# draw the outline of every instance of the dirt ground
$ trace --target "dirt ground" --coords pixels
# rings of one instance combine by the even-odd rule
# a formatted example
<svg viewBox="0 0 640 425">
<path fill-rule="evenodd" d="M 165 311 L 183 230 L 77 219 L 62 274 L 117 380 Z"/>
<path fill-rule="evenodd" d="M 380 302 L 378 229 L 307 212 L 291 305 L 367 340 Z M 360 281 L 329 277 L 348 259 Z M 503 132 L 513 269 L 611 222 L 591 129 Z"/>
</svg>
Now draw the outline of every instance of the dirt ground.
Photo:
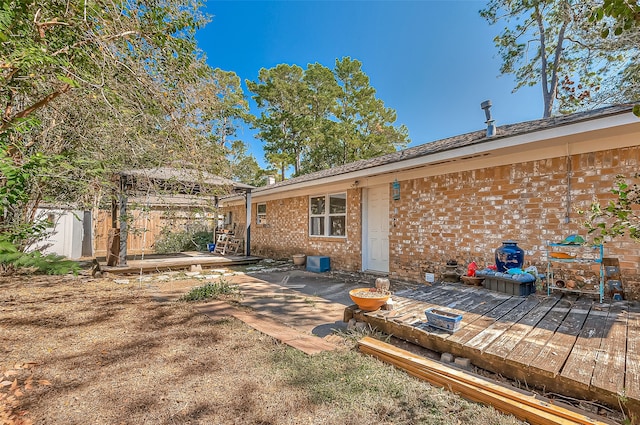
<svg viewBox="0 0 640 425">
<path fill-rule="evenodd" d="M 148 288 L 138 284 L 120 285 L 108 279 L 92 279 L 87 277 L 16 276 L 0 278 L 0 376 L 0 423 L 73 424 L 349 424 L 378 423 L 411 424 L 418 423 L 461 424 L 469 423 L 514 424 L 521 422 L 414 379 L 382 363 L 362 355 L 348 347 L 340 351 L 309 356 L 288 347 L 232 318 L 215 321 L 197 312 L 192 304 L 183 302 L 159 303 L 153 299 Z"/>
</svg>

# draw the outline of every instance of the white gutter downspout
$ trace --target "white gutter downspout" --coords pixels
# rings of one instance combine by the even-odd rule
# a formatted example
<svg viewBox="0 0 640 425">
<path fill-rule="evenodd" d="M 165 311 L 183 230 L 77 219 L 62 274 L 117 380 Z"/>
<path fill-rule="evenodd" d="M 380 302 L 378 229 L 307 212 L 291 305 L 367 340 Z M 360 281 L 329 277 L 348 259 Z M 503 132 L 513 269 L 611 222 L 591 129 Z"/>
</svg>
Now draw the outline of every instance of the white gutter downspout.
<svg viewBox="0 0 640 425">
<path fill-rule="evenodd" d="M 251 205 L 251 189 L 246 189 L 246 200 L 245 204 L 246 210 L 246 222 L 245 237 L 244 252 L 246 256 L 250 256 L 250 232 L 252 216 Z"/>
</svg>

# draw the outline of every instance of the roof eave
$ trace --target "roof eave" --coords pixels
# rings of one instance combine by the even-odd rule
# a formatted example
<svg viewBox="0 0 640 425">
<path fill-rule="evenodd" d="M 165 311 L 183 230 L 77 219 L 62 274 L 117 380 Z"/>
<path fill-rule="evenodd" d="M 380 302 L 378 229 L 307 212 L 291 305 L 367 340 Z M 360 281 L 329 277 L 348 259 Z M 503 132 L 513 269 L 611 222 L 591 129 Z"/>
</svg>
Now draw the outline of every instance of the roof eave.
<svg viewBox="0 0 640 425">
<path fill-rule="evenodd" d="M 268 187 L 261 187 L 254 190 L 253 195 L 257 198 L 289 191 L 308 188 L 383 174 L 398 172 L 404 170 L 465 157 L 499 150 L 505 148 L 533 143 L 554 138 L 558 138 L 630 124 L 638 123 L 638 119 L 629 109 L 615 114 L 607 115 L 514 135 L 497 135 L 489 138 L 485 137 L 465 146 L 448 149 L 437 152 L 361 169 L 305 181 Z"/>
</svg>

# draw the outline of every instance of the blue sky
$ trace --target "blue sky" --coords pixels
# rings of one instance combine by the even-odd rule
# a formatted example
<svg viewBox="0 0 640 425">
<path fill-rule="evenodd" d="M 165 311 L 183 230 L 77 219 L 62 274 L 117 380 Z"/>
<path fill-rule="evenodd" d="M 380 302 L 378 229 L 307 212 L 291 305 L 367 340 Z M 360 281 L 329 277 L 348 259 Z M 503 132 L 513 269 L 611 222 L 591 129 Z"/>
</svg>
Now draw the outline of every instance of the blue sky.
<svg viewBox="0 0 640 425">
<path fill-rule="evenodd" d="M 479 103 L 491 98 L 493 119 L 500 125 L 541 118 L 543 109 L 540 87 L 531 87 L 512 93 L 514 82 L 512 75 L 499 76 L 500 58 L 492 40 L 501 30 L 500 24 L 491 26 L 477 14 L 487 2 L 458 0 L 442 1 L 417 0 L 409 1 L 330 1 L 326 0 L 252 1 L 237 0 L 217 1 L 208 0 L 205 7 L 214 20 L 197 35 L 199 47 L 205 51 L 211 66 L 236 72 L 242 80 L 246 94 L 245 79 L 256 80 L 260 69 L 273 67 L 281 63 L 296 64 L 304 68 L 310 63 L 318 62 L 332 69 L 337 58 L 349 56 L 360 61 L 380 99 L 397 112 L 397 123 L 408 126 L 412 146 L 484 128 L 485 117 Z M 265 166 L 261 141 L 254 138 L 254 131 L 245 127 L 239 134 L 261 165 Z M 251 100 L 254 114 L 258 112 Z"/>
</svg>

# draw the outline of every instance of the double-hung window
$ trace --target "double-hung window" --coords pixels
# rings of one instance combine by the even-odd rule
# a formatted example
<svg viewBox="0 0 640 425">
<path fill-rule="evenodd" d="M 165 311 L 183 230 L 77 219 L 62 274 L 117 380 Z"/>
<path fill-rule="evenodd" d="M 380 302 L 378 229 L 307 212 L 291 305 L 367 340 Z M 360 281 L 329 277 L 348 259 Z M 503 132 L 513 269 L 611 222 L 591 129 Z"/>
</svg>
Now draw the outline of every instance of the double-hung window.
<svg viewBox="0 0 640 425">
<path fill-rule="evenodd" d="M 346 193 L 334 194 L 310 197 L 310 214 L 309 233 L 313 236 L 327 236 L 346 237 Z"/>
<path fill-rule="evenodd" d="M 267 223 L 267 212 L 266 203 L 257 204 L 256 224 L 262 224 L 262 225 Z"/>
</svg>

